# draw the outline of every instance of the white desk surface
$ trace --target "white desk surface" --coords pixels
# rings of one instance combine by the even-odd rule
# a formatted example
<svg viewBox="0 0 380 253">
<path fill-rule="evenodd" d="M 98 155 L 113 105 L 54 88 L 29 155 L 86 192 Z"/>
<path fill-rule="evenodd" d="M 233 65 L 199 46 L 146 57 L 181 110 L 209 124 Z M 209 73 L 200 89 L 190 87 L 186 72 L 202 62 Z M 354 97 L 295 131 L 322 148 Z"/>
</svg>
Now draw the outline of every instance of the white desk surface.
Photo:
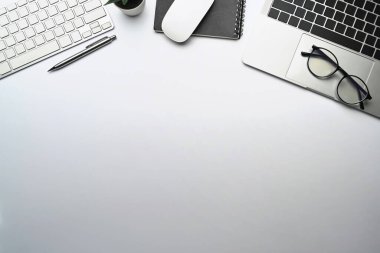
<svg viewBox="0 0 380 253">
<path fill-rule="evenodd" d="M 245 35 L 238 41 L 194 37 L 187 45 L 179 46 L 153 31 L 155 0 L 148 0 L 146 10 L 138 18 L 128 18 L 113 6 L 108 7 L 117 29 L 109 33 L 118 35 L 118 40 L 111 45 L 63 70 L 52 74 L 45 72 L 54 64 L 84 47 L 77 47 L 0 81 L 0 253 L 91 253 L 95 252 L 164 253 L 322 253 L 380 252 L 380 120 L 349 108 L 243 65 L 240 59 L 255 17 L 264 1 L 247 1 Z"/>
</svg>

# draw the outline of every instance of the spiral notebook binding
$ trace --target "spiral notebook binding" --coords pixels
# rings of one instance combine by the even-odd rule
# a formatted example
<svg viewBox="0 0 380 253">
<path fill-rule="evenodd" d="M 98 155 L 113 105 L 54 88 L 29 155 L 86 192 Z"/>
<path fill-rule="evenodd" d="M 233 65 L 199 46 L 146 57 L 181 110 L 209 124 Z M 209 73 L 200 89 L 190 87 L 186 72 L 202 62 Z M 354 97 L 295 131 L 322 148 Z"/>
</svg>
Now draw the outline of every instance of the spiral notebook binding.
<svg viewBox="0 0 380 253">
<path fill-rule="evenodd" d="M 235 29 L 234 33 L 237 38 L 241 38 L 239 37 L 242 36 L 243 32 L 244 20 L 245 16 L 245 12 L 246 0 L 237 0 L 237 9 L 235 21 Z"/>
</svg>

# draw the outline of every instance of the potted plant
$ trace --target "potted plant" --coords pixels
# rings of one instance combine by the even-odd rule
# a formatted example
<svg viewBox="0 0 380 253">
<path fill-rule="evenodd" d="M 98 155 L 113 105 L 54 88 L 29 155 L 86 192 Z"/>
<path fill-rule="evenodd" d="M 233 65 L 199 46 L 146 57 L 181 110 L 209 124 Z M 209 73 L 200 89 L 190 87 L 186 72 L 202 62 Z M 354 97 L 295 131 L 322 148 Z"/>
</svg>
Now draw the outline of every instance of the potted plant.
<svg viewBox="0 0 380 253">
<path fill-rule="evenodd" d="M 105 4 L 111 4 L 113 3 L 122 10 L 123 13 L 129 16 L 135 16 L 140 14 L 144 9 L 145 4 L 145 0 L 110 0 Z"/>
</svg>

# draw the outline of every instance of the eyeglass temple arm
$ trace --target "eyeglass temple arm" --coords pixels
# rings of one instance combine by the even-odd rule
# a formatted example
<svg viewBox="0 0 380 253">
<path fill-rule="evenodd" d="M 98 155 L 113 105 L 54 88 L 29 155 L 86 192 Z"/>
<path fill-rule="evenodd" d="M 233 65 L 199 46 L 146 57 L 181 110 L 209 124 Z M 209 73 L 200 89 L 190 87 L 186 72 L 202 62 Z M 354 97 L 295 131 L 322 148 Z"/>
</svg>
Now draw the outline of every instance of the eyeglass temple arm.
<svg viewBox="0 0 380 253">
<path fill-rule="evenodd" d="M 336 62 L 335 62 L 329 57 L 325 54 L 322 51 L 318 50 L 320 53 L 321 54 L 317 54 L 305 52 L 301 52 L 301 55 L 305 57 L 316 56 L 314 57 L 319 57 L 323 58 L 329 62 L 334 65 L 336 65 Z"/>
</svg>

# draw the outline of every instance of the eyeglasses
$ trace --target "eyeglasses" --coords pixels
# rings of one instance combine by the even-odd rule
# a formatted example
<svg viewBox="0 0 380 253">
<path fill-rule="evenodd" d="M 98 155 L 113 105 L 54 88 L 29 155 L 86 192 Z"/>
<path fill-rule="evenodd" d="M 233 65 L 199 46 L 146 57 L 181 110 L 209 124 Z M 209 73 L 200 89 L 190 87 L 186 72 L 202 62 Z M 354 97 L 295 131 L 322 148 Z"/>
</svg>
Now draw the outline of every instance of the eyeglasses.
<svg viewBox="0 0 380 253">
<path fill-rule="evenodd" d="M 364 109 L 364 101 L 373 99 L 370 95 L 368 87 L 364 81 L 359 77 L 354 75 L 350 75 L 343 69 L 339 65 L 337 57 L 330 51 L 324 48 L 318 47 L 313 45 L 312 48 L 313 49 L 311 53 L 305 52 L 301 52 L 301 56 L 308 57 L 307 66 L 309 70 L 312 75 L 319 79 L 327 79 L 333 76 L 338 71 L 344 75 L 337 85 L 337 95 L 340 100 L 346 104 L 355 105 L 359 104 L 361 109 Z"/>
</svg>

